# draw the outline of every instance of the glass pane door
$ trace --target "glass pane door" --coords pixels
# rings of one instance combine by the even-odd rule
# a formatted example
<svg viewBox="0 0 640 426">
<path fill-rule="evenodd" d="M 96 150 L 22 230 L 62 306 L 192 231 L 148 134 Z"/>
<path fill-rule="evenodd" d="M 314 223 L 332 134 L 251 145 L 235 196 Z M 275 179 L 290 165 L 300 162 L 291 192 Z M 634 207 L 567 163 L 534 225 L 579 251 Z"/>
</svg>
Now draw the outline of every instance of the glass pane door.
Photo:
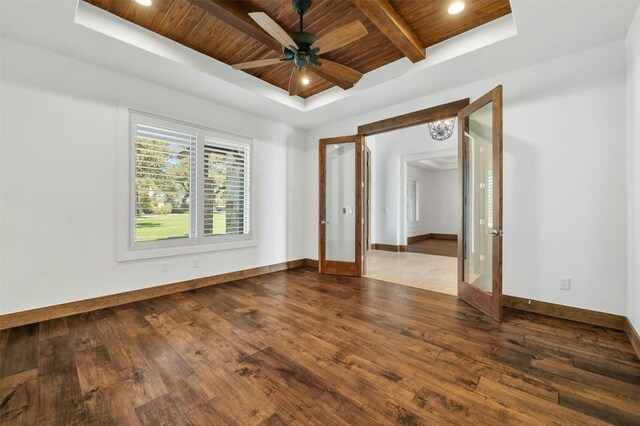
<svg viewBox="0 0 640 426">
<path fill-rule="evenodd" d="M 326 260 L 348 262 L 355 262 L 355 243 L 356 237 L 355 218 L 356 193 L 354 184 L 355 178 L 355 162 L 356 142 L 348 142 L 347 143 L 326 145 L 326 218 L 325 222 L 326 242 Z"/>
<path fill-rule="evenodd" d="M 458 251 L 459 276 L 458 297 L 498 321 L 502 318 L 501 306 L 502 298 L 502 87 L 498 86 L 461 111 L 458 116 L 460 125 L 459 148 L 461 154 L 461 172 L 463 216 Z"/>
<path fill-rule="evenodd" d="M 363 200 L 363 185 L 362 181 L 363 161 L 363 138 L 359 136 L 335 138 L 320 140 L 320 210 L 319 236 L 320 242 L 319 267 L 321 273 L 361 276 L 362 272 Z"/>
<path fill-rule="evenodd" d="M 464 281 L 486 292 L 492 293 L 492 249 L 493 209 L 492 128 L 492 102 L 468 115 L 468 129 L 465 133 L 465 156 L 467 160 L 464 165 L 464 191 L 466 195 L 464 212 L 466 232 L 464 236 Z"/>
</svg>

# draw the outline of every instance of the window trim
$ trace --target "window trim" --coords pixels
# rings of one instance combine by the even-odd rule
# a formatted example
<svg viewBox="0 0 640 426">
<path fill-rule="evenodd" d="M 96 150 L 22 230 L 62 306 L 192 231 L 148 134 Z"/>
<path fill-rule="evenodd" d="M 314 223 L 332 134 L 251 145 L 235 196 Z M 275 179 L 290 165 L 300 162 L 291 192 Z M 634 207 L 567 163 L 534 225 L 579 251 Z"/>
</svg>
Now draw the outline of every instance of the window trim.
<svg viewBox="0 0 640 426">
<path fill-rule="evenodd" d="M 118 240 L 117 260 L 122 261 L 137 260 L 243 248 L 256 246 L 255 224 L 254 163 L 253 158 L 253 138 L 224 131 L 127 107 L 121 105 L 119 121 L 120 132 L 118 179 L 117 228 Z M 139 242 L 135 241 L 136 195 L 136 122 L 141 120 L 145 122 L 177 130 L 196 133 L 197 172 L 196 201 L 197 229 L 196 238 L 179 238 L 168 240 Z M 247 167 L 249 172 L 248 195 L 249 210 L 248 233 L 240 235 L 204 235 L 204 221 L 200 219 L 204 214 L 204 184 L 200 184 L 204 179 L 204 137 L 235 143 L 247 145 L 249 159 Z"/>
</svg>

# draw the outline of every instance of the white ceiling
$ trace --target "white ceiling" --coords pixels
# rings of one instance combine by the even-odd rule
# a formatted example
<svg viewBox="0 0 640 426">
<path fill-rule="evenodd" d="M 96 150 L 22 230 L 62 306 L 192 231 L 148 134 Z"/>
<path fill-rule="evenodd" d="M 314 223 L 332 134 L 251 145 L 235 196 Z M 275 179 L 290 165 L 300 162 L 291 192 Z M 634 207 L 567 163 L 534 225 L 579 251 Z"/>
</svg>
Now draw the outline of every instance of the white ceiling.
<svg viewBox="0 0 640 426">
<path fill-rule="evenodd" d="M 335 88 L 304 100 L 297 97 L 291 98 L 284 91 L 208 57 L 132 24 L 78 0 L 0 0 L 0 32 L 3 36 L 44 48 L 217 102 L 300 128 L 307 129 L 402 102 L 488 77 L 624 38 L 640 0 L 511 0 L 513 14 L 427 49 L 427 59 L 414 65 L 405 58 L 367 74 L 355 87 L 347 91 Z"/>
<path fill-rule="evenodd" d="M 440 157 L 420 159 L 408 162 L 408 165 L 425 170 L 430 171 L 440 171 L 456 169 L 458 168 L 458 155 L 449 155 Z"/>
</svg>

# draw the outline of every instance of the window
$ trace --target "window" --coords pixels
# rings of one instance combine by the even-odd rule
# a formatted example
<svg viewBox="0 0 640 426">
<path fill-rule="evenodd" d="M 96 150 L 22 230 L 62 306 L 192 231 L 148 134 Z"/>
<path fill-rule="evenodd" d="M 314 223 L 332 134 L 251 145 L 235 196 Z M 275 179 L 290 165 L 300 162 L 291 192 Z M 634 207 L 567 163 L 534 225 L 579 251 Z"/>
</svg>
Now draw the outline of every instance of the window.
<svg viewBox="0 0 640 426">
<path fill-rule="evenodd" d="M 195 204 L 196 188 L 197 151 L 196 134 L 192 132 L 183 132 L 141 122 L 136 122 L 135 191 L 136 202 L 135 223 L 135 242 L 155 241 L 178 238 L 193 238 L 197 236 L 196 222 L 197 223 Z"/>
<path fill-rule="evenodd" d="M 135 171 L 132 196 L 131 249 L 142 249 L 184 246 L 201 246 L 205 244 L 245 240 L 250 239 L 251 230 L 250 175 L 250 139 L 214 131 L 191 125 L 131 112 L 131 128 L 133 144 L 133 167 Z"/>
<path fill-rule="evenodd" d="M 412 223 L 418 222 L 418 180 L 410 178 L 407 181 L 407 222 Z"/>
<path fill-rule="evenodd" d="M 249 171 L 247 165 L 249 158 L 248 147 L 223 141 L 205 137 L 204 144 L 204 234 L 208 236 L 217 235 L 241 235 L 248 232 L 249 208 L 248 189 Z"/>
</svg>

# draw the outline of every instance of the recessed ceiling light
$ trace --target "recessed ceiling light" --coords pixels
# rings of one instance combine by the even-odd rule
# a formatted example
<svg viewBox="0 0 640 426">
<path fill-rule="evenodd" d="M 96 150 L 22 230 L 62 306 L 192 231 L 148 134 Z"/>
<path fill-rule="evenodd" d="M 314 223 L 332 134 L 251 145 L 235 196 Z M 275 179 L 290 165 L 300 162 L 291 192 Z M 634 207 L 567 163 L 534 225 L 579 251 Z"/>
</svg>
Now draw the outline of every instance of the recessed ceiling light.
<svg viewBox="0 0 640 426">
<path fill-rule="evenodd" d="M 151 6 L 152 2 L 152 0 L 135 0 L 137 3 L 143 6 L 147 6 L 145 7 Z"/>
<path fill-rule="evenodd" d="M 303 77 L 302 79 L 302 83 L 303 85 L 307 85 L 311 82 L 310 81 L 307 77 Z"/>
<path fill-rule="evenodd" d="M 448 13 L 452 15 L 458 14 L 464 10 L 465 6 L 464 2 L 460 1 L 458 1 L 451 4 L 448 9 Z"/>
</svg>

